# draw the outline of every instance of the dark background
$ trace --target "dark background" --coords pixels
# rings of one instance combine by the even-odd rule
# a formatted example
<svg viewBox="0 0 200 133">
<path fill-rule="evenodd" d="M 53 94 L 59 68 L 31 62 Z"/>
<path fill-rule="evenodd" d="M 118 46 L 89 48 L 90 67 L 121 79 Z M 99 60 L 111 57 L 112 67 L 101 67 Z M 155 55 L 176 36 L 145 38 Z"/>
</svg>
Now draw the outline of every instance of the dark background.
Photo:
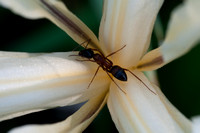
<svg viewBox="0 0 200 133">
<path fill-rule="evenodd" d="M 0 7 L 0 42 L 1 40 L 0 50 L 5 51 L 34 52 L 53 52 L 70 51 L 78 45 L 64 32 L 49 21 L 45 19 L 35 20 L 31 20 L 25 19 L 10 12 L 10 11 Z M 200 71 L 200 62 L 198 58 L 200 57 L 200 47 L 199 45 L 194 48 L 187 54 L 158 70 L 158 76 L 161 88 L 164 93 L 167 97 L 186 117 L 190 118 L 193 116 L 200 114 L 200 81 L 199 77 Z M 74 112 L 79 106 L 71 106 L 69 107 L 52 109 L 27 115 L 9 120 L 0 122 L 0 132 L 6 132 L 14 127 L 26 124 L 43 123 L 52 123 L 63 120 L 68 116 Z M 65 2 L 69 9 L 78 16 L 81 20 L 87 24 L 94 33 L 98 36 L 99 25 L 101 17 L 102 7 L 102 0 L 75 0 Z M 98 133 L 105 132 L 103 133 L 117 132 L 116 128 L 112 121 L 109 113 L 107 107 L 105 107 L 94 121 L 84 132 L 86 133 L 93 132 Z M 183 1 L 181 0 L 174 0 L 172 1 L 166 1 L 162 7 L 159 14 L 159 18 L 165 33 L 170 15 L 171 11 L 178 5 Z M 157 37 L 154 32 L 152 37 L 152 41 L 153 47 L 157 47 Z"/>
</svg>

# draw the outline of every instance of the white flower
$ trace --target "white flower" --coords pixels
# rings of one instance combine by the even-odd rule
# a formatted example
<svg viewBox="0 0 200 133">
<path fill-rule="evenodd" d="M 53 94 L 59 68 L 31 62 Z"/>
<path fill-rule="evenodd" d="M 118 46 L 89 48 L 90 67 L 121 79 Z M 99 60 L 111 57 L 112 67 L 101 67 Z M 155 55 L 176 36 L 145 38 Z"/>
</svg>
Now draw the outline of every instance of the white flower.
<svg viewBox="0 0 200 133">
<path fill-rule="evenodd" d="M 69 56 L 75 53 L 70 52 L 45 54 L 31 54 L 25 53 L 3 52 L 0 53 L 0 110 L 0 119 L 4 120 L 29 113 L 45 109 L 50 108 L 78 103 L 88 100 L 88 102 L 79 109 L 76 113 L 69 117 L 64 121 L 56 124 L 44 125 L 31 125 L 16 129 L 10 132 L 81 132 L 88 126 L 107 102 L 113 120 L 119 132 L 134 132 L 173 133 L 192 132 L 192 127 L 191 122 L 186 118 L 176 109 L 170 103 L 165 97 L 160 90 L 145 77 L 141 71 L 154 70 L 166 64 L 184 54 L 192 48 L 200 38 L 200 22 L 199 11 L 200 0 L 188 0 L 173 12 L 166 38 L 160 47 L 146 54 L 148 48 L 155 19 L 164 0 L 126 0 L 122 1 L 110 0 L 104 0 L 104 10 L 101 22 L 99 36 L 99 41 L 91 31 L 58 0 L 0 0 L 0 4 L 16 13 L 28 18 L 34 19 L 44 17 L 49 19 L 61 28 L 79 44 L 89 39 L 91 40 L 90 47 L 97 48 L 107 55 L 127 44 L 125 48 L 111 57 L 113 63 L 130 70 L 141 79 L 143 83 L 128 72 L 128 82 L 122 82 L 114 79 L 117 83 L 126 93 L 122 92 L 110 79 L 104 70 L 100 70 L 88 90 L 87 87 L 97 67 L 96 63 L 80 62 Z M 145 84 L 153 91 L 156 92 L 156 95 L 149 91 Z"/>
</svg>

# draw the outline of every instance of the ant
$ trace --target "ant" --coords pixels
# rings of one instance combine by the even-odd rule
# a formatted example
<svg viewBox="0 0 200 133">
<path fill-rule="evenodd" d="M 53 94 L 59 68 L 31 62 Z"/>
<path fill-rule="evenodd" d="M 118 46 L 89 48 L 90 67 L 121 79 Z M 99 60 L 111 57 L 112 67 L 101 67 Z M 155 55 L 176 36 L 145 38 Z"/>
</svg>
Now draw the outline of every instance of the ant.
<svg viewBox="0 0 200 133">
<path fill-rule="evenodd" d="M 100 67 L 105 71 L 110 78 L 117 86 L 120 90 L 126 94 L 125 90 L 122 89 L 114 80 L 111 76 L 110 74 L 111 74 L 117 79 L 121 81 L 127 81 L 127 75 L 125 71 L 127 71 L 129 72 L 136 78 L 146 87 L 153 93 L 156 95 L 156 93 L 149 88 L 141 79 L 129 70 L 121 67 L 117 65 L 113 65 L 113 62 L 107 58 L 110 56 L 111 56 L 116 53 L 123 49 L 126 45 L 125 45 L 121 48 L 116 51 L 109 54 L 110 55 L 104 56 L 104 54 L 102 52 L 97 49 L 87 48 L 87 47 L 90 42 L 90 40 L 87 40 L 80 44 L 81 45 L 82 45 L 87 42 L 87 43 L 84 50 L 80 50 L 78 54 L 79 55 L 70 55 L 73 56 L 80 56 L 84 58 L 86 58 L 86 60 L 77 60 L 80 61 L 88 61 L 95 62 L 99 65 L 93 77 L 88 86 L 89 89 L 89 87 L 93 81 L 98 72 Z M 96 51 L 97 53 L 94 52 Z"/>
</svg>

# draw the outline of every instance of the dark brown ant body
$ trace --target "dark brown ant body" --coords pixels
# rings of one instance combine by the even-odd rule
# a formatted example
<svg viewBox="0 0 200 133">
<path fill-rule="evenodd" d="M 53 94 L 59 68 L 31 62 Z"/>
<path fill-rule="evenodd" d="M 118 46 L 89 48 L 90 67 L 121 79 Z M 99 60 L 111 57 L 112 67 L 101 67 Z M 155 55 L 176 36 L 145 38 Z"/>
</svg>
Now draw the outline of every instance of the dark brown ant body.
<svg viewBox="0 0 200 133">
<path fill-rule="evenodd" d="M 96 49 L 92 49 L 88 48 L 90 49 L 85 49 L 80 51 L 79 54 L 79 56 L 89 59 L 88 61 L 96 62 L 99 66 L 100 67 L 105 71 L 110 73 L 116 78 L 119 80 L 123 81 L 127 81 L 127 76 L 125 72 L 125 69 L 124 69 L 119 66 L 115 65 L 113 67 L 113 62 L 107 58 L 112 55 L 113 55 L 113 53 L 109 55 L 105 57 L 101 52 Z M 94 51 L 98 51 L 100 53 L 94 53 Z M 125 47 L 125 46 L 120 49 L 120 50 Z M 115 53 L 119 51 L 119 50 L 115 52 L 114 53 Z M 94 60 L 91 60 L 92 59 Z"/>
<path fill-rule="evenodd" d="M 117 65 L 113 65 L 113 63 L 112 61 L 108 59 L 108 57 L 116 53 L 124 48 L 126 46 L 124 46 L 118 50 L 106 56 L 105 56 L 97 49 L 86 48 L 88 44 L 87 44 L 84 50 L 79 51 L 79 54 L 73 56 L 80 56 L 87 59 L 88 60 L 77 60 L 80 61 L 88 61 L 95 62 L 99 65 L 91 81 L 88 86 L 89 89 L 89 87 L 93 81 L 100 67 L 106 72 L 111 79 L 118 87 L 118 88 L 126 94 L 126 93 L 113 79 L 110 75 L 111 74 L 117 79 L 121 81 L 127 81 L 127 76 L 125 72 L 126 71 L 130 72 L 133 76 L 134 76 L 146 86 L 152 93 L 157 94 L 151 90 L 142 80 L 129 70 L 127 69 L 125 69 Z M 97 53 L 93 52 L 96 51 L 97 51 Z"/>
</svg>

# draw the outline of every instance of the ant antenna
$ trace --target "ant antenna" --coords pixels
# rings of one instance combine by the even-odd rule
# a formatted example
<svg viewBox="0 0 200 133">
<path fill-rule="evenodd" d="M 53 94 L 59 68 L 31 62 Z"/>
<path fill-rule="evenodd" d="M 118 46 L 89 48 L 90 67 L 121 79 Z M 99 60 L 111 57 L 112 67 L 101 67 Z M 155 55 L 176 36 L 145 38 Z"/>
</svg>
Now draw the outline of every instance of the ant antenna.
<svg viewBox="0 0 200 133">
<path fill-rule="evenodd" d="M 129 72 L 136 78 L 141 82 L 142 82 L 142 84 L 146 87 L 148 87 L 146 88 L 154 94 L 157 95 L 154 91 L 149 88 L 141 79 L 132 72 L 130 70 L 126 69 L 123 69 Z"/>
<path fill-rule="evenodd" d="M 91 39 L 87 39 L 89 40 L 86 40 L 73 49 L 72 51 L 74 51 L 81 46 L 83 46 L 83 44 L 87 43 L 85 47 L 86 49 L 87 47 L 91 41 Z"/>
<path fill-rule="evenodd" d="M 89 43 L 90 43 L 91 39 L 87 39 L 89 40 L 86 40 L 80 44 L 72 50 L 73 52 L 78 48 L 80 47 L 87 42 L 86 46 L 85 47 L 86 49 Z M 78 55 L 68 55 L 71 56 L 80 56 Z"/>
</svg>

